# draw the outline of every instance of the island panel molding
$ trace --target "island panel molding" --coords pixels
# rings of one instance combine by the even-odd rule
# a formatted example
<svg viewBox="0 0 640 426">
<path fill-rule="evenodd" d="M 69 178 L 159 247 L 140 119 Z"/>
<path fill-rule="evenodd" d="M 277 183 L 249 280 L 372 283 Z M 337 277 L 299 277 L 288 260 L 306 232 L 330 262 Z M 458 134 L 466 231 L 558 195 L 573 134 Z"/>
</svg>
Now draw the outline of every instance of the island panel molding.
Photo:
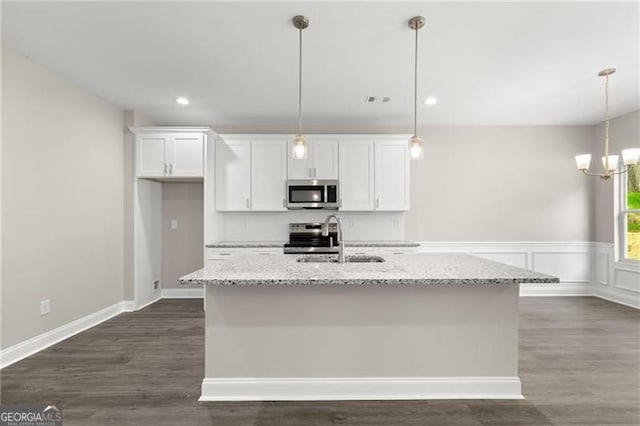
<svg viewBox="0 0 640 426">
<path fill-rule="evenodd" d="M 203 379 L 200 402 L 215 401 L 310 401 L 333 400 L 405 400 L 428 399 L 523 399 L 520 379 L 516 377 L 443 377 L 434 378 L 384 377 L 374 377 L 368 378 L 353 377 L 349 378 L 307 378 L 303 379 L 291 378 L 241 378 Z"/>
</svg>

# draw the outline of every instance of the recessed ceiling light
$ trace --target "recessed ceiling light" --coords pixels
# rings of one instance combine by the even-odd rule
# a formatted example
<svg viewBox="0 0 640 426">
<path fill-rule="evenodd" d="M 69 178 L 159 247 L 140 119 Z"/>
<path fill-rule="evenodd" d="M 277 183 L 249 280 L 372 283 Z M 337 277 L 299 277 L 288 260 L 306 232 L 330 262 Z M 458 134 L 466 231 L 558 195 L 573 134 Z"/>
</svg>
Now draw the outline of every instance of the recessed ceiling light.
<svg viewBox="0 0 640 426">
<path fill-rule="evenodd" d="M 437 104 L 438 101 L 437 98 L 433 97 L 429 97 L 425 99 L 424 104 L 427 105 L 431 106 Z"/>
<path fill-rule="evenodd" d="M 183 97 L 177 97 L 176 99 L 176 103 L 178 103 L 180 105 L 187 105 L 189 104 L 189 100 L 187 98 Z"/>
</svg>

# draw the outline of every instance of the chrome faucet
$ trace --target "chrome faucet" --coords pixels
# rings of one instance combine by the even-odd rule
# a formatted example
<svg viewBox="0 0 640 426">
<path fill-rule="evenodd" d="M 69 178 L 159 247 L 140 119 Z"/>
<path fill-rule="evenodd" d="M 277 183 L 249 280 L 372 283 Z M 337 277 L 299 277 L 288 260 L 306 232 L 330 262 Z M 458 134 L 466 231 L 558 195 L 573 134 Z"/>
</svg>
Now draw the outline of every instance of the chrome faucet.
<svg viewBox="0 0 640 426">
<path fill-rule="evenodd" d="M 338 255 L 338 263 L 345 263 L 344 249 L 342 227 L 342 222 L 340 217 L 335 214 L 329 214 L 325 219 L 322 229 L 322 235 L 326 237 L 329 233 L 329 223 L 332 217 L 336 220 L 337 224 L 337 231 Z"/>
</svg>

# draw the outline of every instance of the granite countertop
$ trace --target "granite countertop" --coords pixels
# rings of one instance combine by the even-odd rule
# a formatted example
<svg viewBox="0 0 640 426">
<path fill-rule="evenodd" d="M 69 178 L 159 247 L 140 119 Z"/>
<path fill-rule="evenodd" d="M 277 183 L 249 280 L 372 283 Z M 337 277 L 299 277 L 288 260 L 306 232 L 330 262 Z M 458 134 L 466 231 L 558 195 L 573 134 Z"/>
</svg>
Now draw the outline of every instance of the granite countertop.
<svg viewBox="0 0 640 426">
<path fill-rule="evenodd" d="M 223 241 L 204 245 L 207 248 L 280 248 L 284 246 L 285 241 Z M 400 240 L 388 241 L 359 241 L 345 241 L 344 243 L 345 247 L 417 247 L 420 245 L 417 242 Z"/>
<path fill-rule="evenodd" d="M 283 256 L 269 256 L 251 255 L 235 257 L 189 274 L 179 279 L 180 284 L 226 285 L 349 285 L 380 284 L 395 285 L 498 284 L 539 283 L 559 283 L 558 278 L 463 254 L 423 254 L 384 255 L 386 262 L 376 263 L 301 263 L 296 261 L 300 256 L 293 255 Z"/>
</svg>

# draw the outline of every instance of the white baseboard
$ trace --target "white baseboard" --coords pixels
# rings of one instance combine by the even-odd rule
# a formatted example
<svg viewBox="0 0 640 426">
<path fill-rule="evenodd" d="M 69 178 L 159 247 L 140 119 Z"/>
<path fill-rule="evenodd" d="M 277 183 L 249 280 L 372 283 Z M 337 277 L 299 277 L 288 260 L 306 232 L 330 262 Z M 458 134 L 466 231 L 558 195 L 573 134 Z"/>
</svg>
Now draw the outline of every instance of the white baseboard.
<svg viewBox="0 0 640 426">
<path fill-rule="evenodd" d="M 131 300 L 126 300 L 122 302 L 123 304 L 123 312 L 132 312 L 136 310 L 135 305 L 135 301 Z"/>
<path fill-rule="evenodd" d="M 605 300 L 628 306 L 633 308 L 640 309 L 640 296 L 637 294 L 629 294 L 618 290 L 606 288 L 601 288 L 596 290 L 595 296 Z"/>
<path fill-rule="evenodd" d="M 204 296 L 204 288 L 203 287 L 199 288 L 172 288 L 162 289 L 161 296 L 164 300 L 166 298 L 175 299 L 193 299 L 198 298 L 202 299 Z"/>
<path fill-rule="evenodd" d="M 85 330 L 95 326 L 125 311 L 125 306 L 130 307 L 126 302 L 119 302 L 101 310 L 39 335 L 10 347 L 4 350 L 0 351 L 0 369 L 8 366 Z"/>
<path fill-rule="evenodd" d="M 202 383 L 200 401 L 288 401 L 301 400 L 308 401 L 331 400 L 376 400 L 457 399 L 523 399 L 520 379 L 516 377 L 476 377 L 398 378 L 356 377 L 353 378 L 205 378 Z"/>
<path fill-rule="evenodd" d="M 562 297 L 571 296 L 592 296 L 593 292 L 591 284 L 587 283 L 578 283 L 562 282 L 558 284 L 520 284 L 520 297 L 543 297 L 564 296 Z"/>
</svg>

